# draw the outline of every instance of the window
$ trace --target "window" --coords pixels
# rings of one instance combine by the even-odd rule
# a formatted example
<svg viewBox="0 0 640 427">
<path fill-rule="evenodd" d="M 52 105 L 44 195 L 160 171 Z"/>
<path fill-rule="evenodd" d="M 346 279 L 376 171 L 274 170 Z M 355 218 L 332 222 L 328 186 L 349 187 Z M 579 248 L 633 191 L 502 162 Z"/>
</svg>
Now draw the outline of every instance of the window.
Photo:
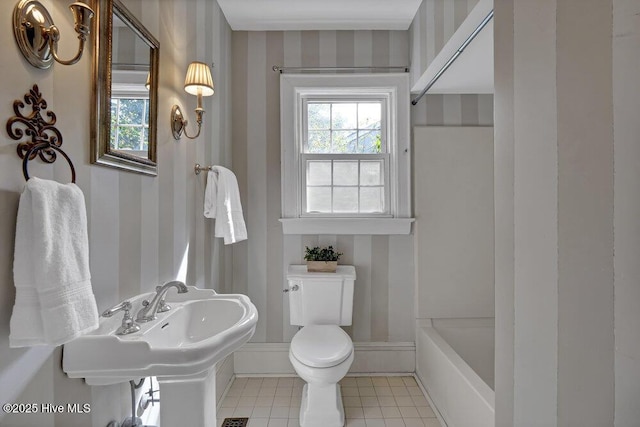
<svg viewBox="0 0 640 427">
<path fill-rule="evenodd" d="M 115 98 L 111 97 L 111 137 L 110 144 L 112 150 L 148 151 L 149 115 L 149 98 Z"/>
<path fill-rule="evenodd" d="M 355 99 L 346 97 L 341 99 L 307 99 L 303 102 L 304 132 L 301 142 L 303 177 L 302 191 L 304 215 L 342 215 L 347 216 L 364 215 L 369 216 L 389 214 L 388 189 L 385 173 L 388 169 L 389 156 L 387 148 L 386 125 L 386 101 L 378 99 Z"/>
<path fill-rule="evenodd" d="M 114 69 L 112 73 L 111 98 L 110 149 L 128 153 L 145 158 L 148 158 L 149 124 L 149 117 L 150 107 L 149 92 L 145 85 L 148 78 L 148 71 L 144 70 Z"/>
<path fill-rule="evenodd" d="M 353 234 L 401 234 L 410 232 L 409 173 L 409 100 L 408 79 L 406 75 L 281 75 L 281 104 L 283 224 L 285 233 L 302 234 L 312 233 Z"/>
</svg>

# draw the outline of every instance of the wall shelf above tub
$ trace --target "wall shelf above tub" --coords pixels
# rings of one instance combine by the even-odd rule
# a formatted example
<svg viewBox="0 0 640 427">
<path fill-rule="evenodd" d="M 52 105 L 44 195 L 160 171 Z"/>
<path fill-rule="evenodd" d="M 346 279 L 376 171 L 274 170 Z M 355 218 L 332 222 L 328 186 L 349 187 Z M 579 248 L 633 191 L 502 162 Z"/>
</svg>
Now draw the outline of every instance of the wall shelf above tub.
<svg viewBox="0 0 640 427">
<path fill-rule="evenodd" d="M 492 13 L 493 9 L 493 0 L 480 0 L 419 78 L 415 82 L 411 89 L 411 94 L 419 94 L 430 85 L 427 94 L 486 94 L 494 92 L 493 27 Z"/>
</svg>

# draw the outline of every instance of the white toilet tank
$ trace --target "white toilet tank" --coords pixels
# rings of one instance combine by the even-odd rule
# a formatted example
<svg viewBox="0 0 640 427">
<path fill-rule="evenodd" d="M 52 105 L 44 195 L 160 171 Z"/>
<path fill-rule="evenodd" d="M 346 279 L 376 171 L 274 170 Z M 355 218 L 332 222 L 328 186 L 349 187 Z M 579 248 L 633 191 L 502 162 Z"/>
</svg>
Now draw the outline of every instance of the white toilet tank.
<svg viewBox="0 0 640 427">
<path fill-rule="evenodd" d="M 339 265 L 335 273 L 308 273 L 306 265 L 289 265 L 287 277 L 289 290 L 290 324 L 299 326 L 316 325 L 352 325 L 354 283 L 356 277 L 355 266 Z"/>
</svg>

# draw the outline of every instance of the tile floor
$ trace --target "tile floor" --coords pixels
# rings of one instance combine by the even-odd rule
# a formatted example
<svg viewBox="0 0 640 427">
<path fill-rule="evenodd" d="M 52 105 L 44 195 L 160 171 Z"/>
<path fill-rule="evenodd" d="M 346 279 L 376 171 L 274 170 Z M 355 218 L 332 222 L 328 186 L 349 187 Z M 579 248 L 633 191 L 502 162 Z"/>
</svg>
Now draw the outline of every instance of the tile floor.
<svg viewBox="0 0 640 427">
<path fill-rule="evenodd" d="M 346 418 L 346 427 L 441 427 L 439 422 L 413 377 L 407 376 L 346 377 L 341 382 Z M 226 417 L 249 417 L 248 427 L 299 427 L 299 412 L 302 390 L 304 383 L 300 378 L 284 377 L 268 377 L 264 378 L 236 378 L 227 393 L 218 412 L 218 427 Z"/>
</svg>

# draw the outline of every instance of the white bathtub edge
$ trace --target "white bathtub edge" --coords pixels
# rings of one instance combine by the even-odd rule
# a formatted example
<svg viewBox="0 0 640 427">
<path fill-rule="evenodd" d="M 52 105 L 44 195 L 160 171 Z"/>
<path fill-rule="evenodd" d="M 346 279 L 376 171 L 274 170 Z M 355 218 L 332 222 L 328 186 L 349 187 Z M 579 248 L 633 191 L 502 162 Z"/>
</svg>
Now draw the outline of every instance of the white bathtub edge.
<svg viewBox="0 0 640 427">
<path fill-rule="evenodd" d="M 466 363 L 440 335 L 429 319 L 418 320 L 416 331 L 416 375 L 422 384 L 426 392 L 447 426 L 452 427 L 470 427 L 493 426 L 495 421 L 495 393 Z M 468 421 L 474 419 L 473 423 Z"/>
<path fill-rule="evenodd" d="M 426 388 L 416 373 L 413 375 L 418 385 L 428 402 L 431 408 L 435 414 L 438 421 L 442 427 L 448 427 L 446 422 L 440 413 L 428 392 Z"/>
<path fill-rule="evenodd" d="M 495 396 L 494 392 L 480 377 L 453 349 L 441 336 L 435 328 L 430 328 L 430 332 L 434 332 L 434 335 L 429 337 L 434 341 L 438 348 L 451 363 L 455 368 L 459 370 L 467 382 L 479 395 L 488 406 L 495 410 Z"/>
</svg>

